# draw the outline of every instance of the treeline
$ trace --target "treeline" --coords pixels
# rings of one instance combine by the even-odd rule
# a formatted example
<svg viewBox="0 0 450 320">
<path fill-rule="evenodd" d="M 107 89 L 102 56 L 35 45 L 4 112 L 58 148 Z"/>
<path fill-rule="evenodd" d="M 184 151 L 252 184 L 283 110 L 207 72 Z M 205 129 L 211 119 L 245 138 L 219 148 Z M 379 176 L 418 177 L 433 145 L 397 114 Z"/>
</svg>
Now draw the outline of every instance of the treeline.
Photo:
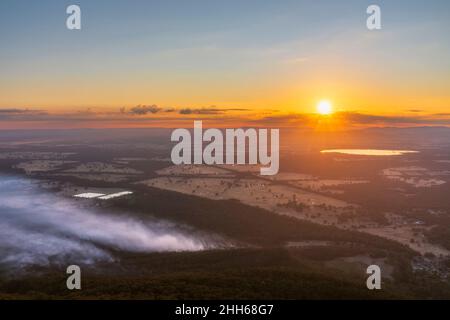
<svg viewBox="0 0 450 320">
<path fill-rule="evenodd" d="M 365 270 L 343 272 L 328 266 L 323 254 L 319 256 L 310 256 L 314 253 L 303 248 L 266 248 L 262 249 L 238 249 L 197 252 L 157 253 L 144 254 L 124 253 L 119 255 L 120 262 L 108 263 L 92 266 L 82 266 L 82 291 L 68 291 L 65 282 L 67 276 L 63 268 L 56 266 L 52 268 L 43 268 L 25 277 L 20 277 L 14 280 L 0 280 L 0 299 L 407 299 L 450 298 L 450 286 L 427 275 L 411 276 L 402 280 L 383 279 L 382 290 L 367 291 Z M 327 248 L 315 248 L 331 258 L 359 253 L 348 248 L 343 247 L 327 253 Z"/>
<path fill-rule="evenodd" d="M 393 241 L 355 231 L 344 230 L 331 226 L 325 226 L 287 216 L 279 215 L 263 209 L 246 205 L 234 200 L 211 200 L 189 195 L 142 186 L 138 186 L 135 194 L 131 197 L 115 199 L 107 204 L 120 209 L 130 211 L 145 215 L 150 215 L 193 226 L 201 230 L 212 232 L 240 241 L 255 245 L 270 246 L 282 245 L 289 241 L 316 240 L 321 240 L 349 242 L 375 248 L 380 248 L 408 255 L 413 255 L 412 251 L 405 246 Z"/>
<path fill-rule="evenodd" d="M 0 298 L 7 299 L 383 299 L 404 297 L 389 291 L 371 291 L 367 290 L 363 273 L 352 276 L 300 259 L 287 250 L 281 249 L 241 249 L 237 250 L 223 250 L 200 252 L 140 254 L 125 254 L 120 257 L 120 264 L 102 265 L 83 269 L 82 291 L 67 291 L 65 284 L 65 271 L 57 267 L 52 270 L 40 271 L 35 276 L 0 282 Z"/>
</svg>

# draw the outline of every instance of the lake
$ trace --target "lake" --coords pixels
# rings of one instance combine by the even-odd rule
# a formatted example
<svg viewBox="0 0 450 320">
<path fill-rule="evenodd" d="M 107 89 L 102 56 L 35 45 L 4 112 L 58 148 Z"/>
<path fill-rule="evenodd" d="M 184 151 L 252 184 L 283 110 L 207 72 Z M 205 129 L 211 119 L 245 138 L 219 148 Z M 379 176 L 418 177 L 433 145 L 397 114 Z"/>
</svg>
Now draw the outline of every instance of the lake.
<svg viewBox="0 0 450 320">
<path fill-rule="evenodd" d="M 414 153 L 418 153 L 418 151 L 406 150 L 397 150 L 375 149 L 328 149 L 326 150 L 322 150 L 321 153 L 336 153 L 352 155 L 356 155 L 377 156 L 397 156 L 401 155 Z"/>
</svg>

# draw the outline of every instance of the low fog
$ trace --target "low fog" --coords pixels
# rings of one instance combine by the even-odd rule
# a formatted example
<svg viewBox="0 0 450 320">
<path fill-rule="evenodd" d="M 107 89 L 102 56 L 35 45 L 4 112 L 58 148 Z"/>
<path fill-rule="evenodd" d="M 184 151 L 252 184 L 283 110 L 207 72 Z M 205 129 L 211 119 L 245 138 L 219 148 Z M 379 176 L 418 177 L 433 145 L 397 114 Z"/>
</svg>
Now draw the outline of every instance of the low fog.
<svg viewBox="0 0 450 320">
<path fill-rule="evenodd" d="M 166 222 L 158 222 L 154 220 L 143 221 L 131 216 L 109 214 L 105 212 L 92 210 L 80 207 L 76 202 L 69 199 L 65 199 L 38 188 L 34 182 L 22 178 L 0 175 L 0 267 L 12 267 L 21 268 L 33 265 L 47 265 L 51 263 L 63 263 L 67 262 L 83 264 L 90 264 L 100 261 L 113 261 L 114 257 L 107 248 L 126 251 L 141 252 L 166 251 L 192 251 L 205 249 L 206 245 L 202 239 L 183 232 L 177 227 Z"/>
</svg>

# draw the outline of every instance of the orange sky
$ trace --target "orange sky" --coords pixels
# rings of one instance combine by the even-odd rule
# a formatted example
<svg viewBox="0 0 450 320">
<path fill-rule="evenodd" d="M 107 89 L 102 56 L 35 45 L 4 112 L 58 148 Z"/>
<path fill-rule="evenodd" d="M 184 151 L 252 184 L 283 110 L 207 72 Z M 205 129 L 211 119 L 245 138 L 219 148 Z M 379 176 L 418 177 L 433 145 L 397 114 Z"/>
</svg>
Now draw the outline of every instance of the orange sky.
<svg viewBox="0 0 450 320">
<path fill-rule="evenodd" d="M 447 125 L 450 108 L 450 54 L 448 2 L 438 2 L 424 6 L 420 1 L 408 1 L 408 10 L 399 2 L 383 4 L 383 30 L 370 31 L 365 27 L 366 7 L 361 1 L 348 0 L 344 6 L 334 1 L 288 1 L 282 7 L 276 2 L 260 3 L 253 0 L 181 5 L 175 8 L 161 1 L 153 4 L 144 2 L 131 6 L 117 1 L 108 7 L 81 0 L 80 5 L 88 18 L 80 31 L 68 31 L 61 22 L 62 16 L 51 0 L 28 5 L 26 10 L 20 5 L 11 5 L 0 11 L 0 19 L 5 27 L 0 35 L 0 41 L 5 44 L 0 53 L 0 128 L 40 126 L 173 126 L 176 121 L 193 118 L 215 118 L 237 123 L 276 123 L 280 125 L 309 125 L 318 102 L 325 98 L 334 105 L 334 126 L 396 125 Z M 155 105 L 162 110 L 135 115 L 129 111 L 139 105 Z M 201 110 L 212 106 L 221 112 L 194 112 L 188 115 L 179 110 Z M 159 12 L 149 20 L 146 12 Z M 33 14 L 37 9 L 42 15 Z"/>
</svg>

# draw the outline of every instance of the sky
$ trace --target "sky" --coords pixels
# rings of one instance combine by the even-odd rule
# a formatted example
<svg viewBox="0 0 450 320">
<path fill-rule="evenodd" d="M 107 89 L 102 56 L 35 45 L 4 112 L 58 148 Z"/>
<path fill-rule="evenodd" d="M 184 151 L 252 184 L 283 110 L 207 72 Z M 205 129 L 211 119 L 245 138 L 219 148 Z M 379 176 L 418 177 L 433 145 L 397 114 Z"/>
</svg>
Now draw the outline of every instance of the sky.
<svg viewBox="0 0 450 320">
<path fill-rule="evenodd" d="M 0 128 L 47 126 L 64 126 L 67 119 L 75 126 L 166 126 L 177 119 L 203 116 L 214 118 L 227 116 L 230 120 L 288 118 L 291 123 L 315 113 L 317 103 L 324 99 L 329 100 L 340 119 L 370 118 L 369 124 L 380 123 L 386 118 L 391 125 L 397 119 L 400 125 L 448 125 L 450 109 L 450 2 L 445 0 L 397 0 L 393 1 L 337 0 L 230 0 L 226 1 L 210 0 L 91 0 L 87 1 L 45 0 L 37 1 L 1 0 L 0 9 Z M 66 7 L 72 4 L 80 5 L 82 30 L 66 29 Z M 382 29 L 371 31 L 366 28 L 367 8 L 371 4 L 380 5 Z"/>
</svg>

